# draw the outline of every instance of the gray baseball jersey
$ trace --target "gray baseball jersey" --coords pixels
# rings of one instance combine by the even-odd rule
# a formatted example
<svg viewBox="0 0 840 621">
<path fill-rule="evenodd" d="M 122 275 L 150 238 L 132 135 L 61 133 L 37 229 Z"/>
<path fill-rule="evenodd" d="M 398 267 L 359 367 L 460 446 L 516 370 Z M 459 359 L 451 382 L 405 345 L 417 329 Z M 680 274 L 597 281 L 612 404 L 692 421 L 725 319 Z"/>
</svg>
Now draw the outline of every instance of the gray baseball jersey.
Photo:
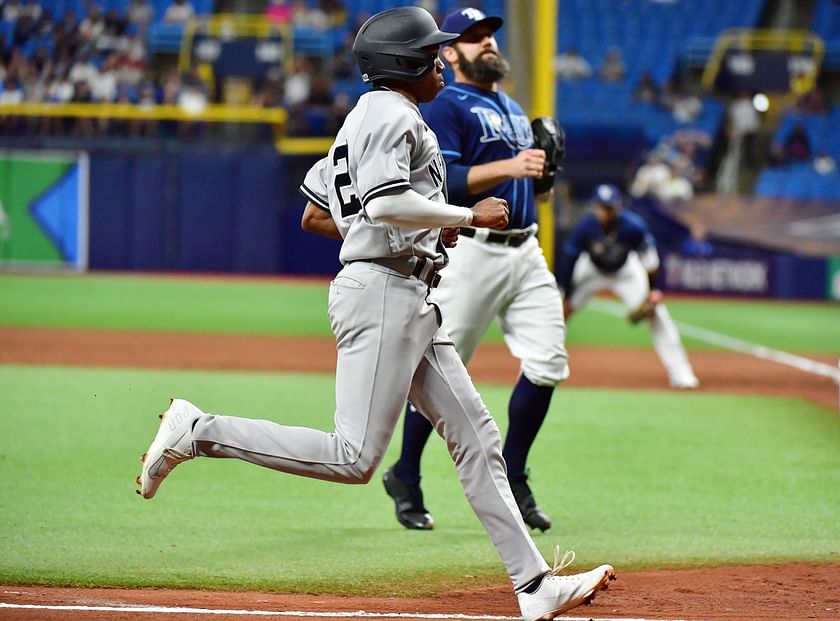
<svg viewBox="0 0 840 621">
<path fill-rule="evenodd" d="M 435 135 L 424 122 L 417 106 L 398 93 L 379 89 L 363 95 L 356 106 L 348 115 L 327 155 L 308 171 L 300 190 L 316 205 L 330 212 L 344 240 L 340 254 L 341 263 L 365 259 L 412 255 L 433 259 L 438 268 L 444 267 L 445 257 L 438 243 L 440 230 L 398 228 L 389 224 L 372 221 L 364 210 L 369 201 L 381 195 L 410 188 L 430 200 L 445 202 L 445 167 Z"/>
<path fill-rule="evenodd" d="M 344 238 L 341 257 L 345 265 L 330 285 L 328 310 L 337 345 L 335 431 L 331 432 L 280 425 L 272 421 L 226 416 L 202 415 L 193 426 L 194 455 L 210 457 L 233 457 L 284 472 L 345 483 L 367 483 L 382 460 L 407 398 L 420 409 L 444 438 L 468 500 L 495 545 L 517 590 L 550 569 L 528 533 L 507 481 L 499 431 L 444 330 L 440 328 L 437 308 L 428 300 L 429 285 L 417 278 L 367 259 L 415 260 L 415 256 L 442 266 L 446 258 L 439 245 L 440 229 L 407 229 L 371 221 L 363 205 L 382 192 L 410 188 L 430 199 L 443 200 L 444 169 L 434 134 L 424 124 L 416 106 L 400 94 L 378 90 L 364 95 L 345 123 L 327 157 L 310 170 L 301 189 L 312 202 L 330 211 Z"/>
</svg>

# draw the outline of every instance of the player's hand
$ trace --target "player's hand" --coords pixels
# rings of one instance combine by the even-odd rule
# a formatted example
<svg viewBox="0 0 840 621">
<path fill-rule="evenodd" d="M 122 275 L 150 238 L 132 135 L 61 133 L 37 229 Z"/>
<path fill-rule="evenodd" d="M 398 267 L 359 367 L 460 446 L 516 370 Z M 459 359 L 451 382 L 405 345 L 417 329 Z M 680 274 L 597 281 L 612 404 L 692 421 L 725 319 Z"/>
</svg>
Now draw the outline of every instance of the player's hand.
<svg viewBox="0 0 840 621">
<path fill-rule="evenodd" d="M 653 304 L 657 304 L 662 302 L 664 298 L 664 295 L 662 291 L 658 289 L 652 289 L 649 293 L 648 297 L 648 301 Z"/>
<path fill-rule="evenodd" d="M 442 228 L 441 233 L 441 240 L 445 248 L 452 248 L 456 246 L 458 241 L 460 228 L 458 227 L 450 227 L 446 228 Z"/>
<path fill-rule="evenodd" d="M 473 205 L 473 218 L 472 225 L 476 227 L 485 227 L 501 229 L 507 226 L 509 217 L 509 210 L 507 200 L 495 197 L 488 197 Z"/>
<path fill-rule="evenodd" d="M 518 179 L 529 177 L 542 177 L 544 170 L 546 157 L 545 152 L 541 149 L 527 149 L 518 153 L 515 157 L 510 160 L 510 177 Z"/>
</svg>

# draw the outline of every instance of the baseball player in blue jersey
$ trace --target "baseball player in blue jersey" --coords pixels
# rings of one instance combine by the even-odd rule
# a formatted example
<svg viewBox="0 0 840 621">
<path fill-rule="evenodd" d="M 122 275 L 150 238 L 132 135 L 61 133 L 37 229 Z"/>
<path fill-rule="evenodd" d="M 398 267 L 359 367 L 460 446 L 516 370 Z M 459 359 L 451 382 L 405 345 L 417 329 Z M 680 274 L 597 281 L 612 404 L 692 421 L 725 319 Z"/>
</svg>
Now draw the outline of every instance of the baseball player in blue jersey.
<svg viewBox="0 0 840 621">
<path fill-rule="evenodd" d="M 487 328 L 496 317 L 511 353 L 521 361 L 521 372 L 509 403 L 509 423 L 503 451 L 510 484 L 526 524 L 544 531 L 552 525 L 549 516 L 537 505 L 528 483 L 527 456 L 547 413 L 555 386 L 569 375 L 562 301 L 554 276 L 548 268 L 536 238 L 534 180 L 542 176 L 546 159 L 545 151 L 534 148 L 530 121 L 520 105 L 497 86 L 508 70 L 493 33 L 504 23 L 501 17 L 487 16 L 472 7 L 447 14 L 441 26 L 444 30 L 461 34 L 456 41 L 442 48 L 442 54 L 454 71 L 455 81 L 422 110 L 425 121 L 437 135 L 446 166 L 449 199 L 457 204 L 471 204 L 489 195 L 505 198 L 511 212 L 507 228 L 498 232 L 485 227 L 461 226 L 458 246 L 450 252 L 450 264 L 433 298 L 442 308 L 444 325 L 465 364 L 469 362 Z M 397 519 L 408 529 L 433 529 L 433 519 L 424 504 L 420 481 L 420 457 L 433 428 L 429 421 L 409 406 L 406 414 L 401 456 L 384 474 L 385 489 L 395 502 Z M 556 494 L 547 472 L 541 483 Z"/>
<path fill-rule="evenodd" d="M 648 321 L 655 350 L 667 372 L 670 386 L 682 389 L 693 389 L 699 385 L 680 338 L 679 332 L 662 300 L 662 292 L 654 287 L 654 277 L 659 266 L 659 259 L 654 239 L 645 222 L 636 214 L 622 209 L 622 194 L 618 188 L 608 183 L 597 186 L 593 196 L 594 210 L 581 218 L 573 228 L 564 244 L 560 283 L 564 290 L 565 315 L 568 319 L 573 312 L 585 305 L 592 295 L 603 290 L 610 290 L 620 298 L 630 310 L 628 318 L 634 324 L 644 319 Z"/>
<path fill-rule="evenodd" d="M 337 349 L 334 431 L 287 426 L 268 420 L 208 414 L 186 400 L 175 399 L 163 414 L 158 432 L 142 459 L 138 493 L 150 500 L 175 466 L 196 458 L 234 458 L 286 473 L 348 484 L 366 484 L 381 462 L 407 399 L 418 405 L 445 437 L 467 498 L 495 546 L 510 576 L 525 621 L 546 620 L 589 601 L 616 576 L 609 564 L 579 574 L 559 575 L 564 564 L 555 551 L 555 568 L 550 568 L 530 537 L 510 489 L 504 467 L 499 432 L 440 323 L 440 309 L 428 298 L 448 260 L 441 229 L 468 225 L 504 228 L 509 220 L 506 200 L 490 196 L 468 208 L 445 201 L 445 170 L 436 136 L 422 120 L 417 103 L 431 101 L 444 86 L 438 47 L 458 36 L 439 30 L 431 14 L 419 7 L 404 7 L 377 13 L 362 25 L 352 48 L 365 81 L 373 84 L 347 116 L 327 154 L 309 170 L 300 189 L 308 200 L 301 223 L 305 230 L 340 238 L 342 268 L 330 285 L 328 309 Z"/>
</svg>

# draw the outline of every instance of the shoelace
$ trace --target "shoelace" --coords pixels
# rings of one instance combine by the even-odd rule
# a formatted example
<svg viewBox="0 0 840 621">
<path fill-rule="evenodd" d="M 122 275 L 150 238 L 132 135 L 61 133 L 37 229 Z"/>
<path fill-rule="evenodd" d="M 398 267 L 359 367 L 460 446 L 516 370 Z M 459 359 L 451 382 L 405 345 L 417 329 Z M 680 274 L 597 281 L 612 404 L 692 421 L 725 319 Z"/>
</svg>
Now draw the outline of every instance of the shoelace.
<svg viewBox="0 0 840 621">
<path fill-rule="evenodd" d="M 560 552 L 561 548 L 557 544 L 554 549 L 554 562 L 550 574 L 553 576 L 560 576 L 563 570 L 574 562 L 575 558 L 575 552 L 572 550 L 567 550 L 561 557 Z"/>
</svg>

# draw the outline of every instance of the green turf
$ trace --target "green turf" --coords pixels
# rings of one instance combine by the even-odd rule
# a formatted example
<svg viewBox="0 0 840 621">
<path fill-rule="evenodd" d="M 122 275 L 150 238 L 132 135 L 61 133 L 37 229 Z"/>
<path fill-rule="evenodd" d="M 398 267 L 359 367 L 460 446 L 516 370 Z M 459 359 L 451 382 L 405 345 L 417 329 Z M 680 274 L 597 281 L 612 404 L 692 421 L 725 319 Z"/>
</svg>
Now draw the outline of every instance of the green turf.
<svg viewBox="0 0 840 621">
<path fill-rule="evenodd" d="M 240 333 L 293 334 L 307 336 L 331 336 L 326 310 L 327 282 L 301 282 L 274 280 L 192 280 L 182 277 L 106 275 L 67 276 L 0 275 L 0 325 Z M 840 354 L 840 307 L 835 303 L 750 302 L 689 299 L 674 299 L 667 302 L 671 313 L 677 320 L 769 347 L 794 352 Z M 568 344 L 629 347 L 649 347 L 651 334 L 642 326 L 632 328 L 622 319 L 586 307 L 570 320 L 568 334 Z M 488 340 L 501 341 L 499 330 L 493 326 L 488 334 Z M 707 347 L 690 338 L 684 338 L 689 349 Z"/>
<path fill-rule="evenodd" d="M 382 490 L 378 474 L 369 486 L 342 486 L 284 475 L 236 461 L 202 459 L 179 466 L 151 502 L 133 494 L 139 456 L 157 430 L 157 417 L 170 395 L 186 396 L 210 411 L 274 419 L 331 429 L 333 384 L 332 376 L 255 373 L 147 371 L 0 366 L 0 582 L 81 585 L 156 585 L 389 594 L 429 593 L 445 587 L 504 581 L 504 573 L 493 548 L 463 499 L 441 441 L 433 441 L 424 459 L 424 488 L 438 524 L 433 532 L 406 531 L 393 520 L 393 506 Z M 532 454 L 533 488 L 556 525 L 535 541 L 547 557 L 555 543 L 577 550 L 579 567 L 609 560 L 619 569 L 788 560 L 840 560 L 840 452 L 840 416 L 831 410 L 792 399 L 633 391 L 603 391 L 562 388 Z M 483 386 L 481 391 L 492 411 L 504 412 L 508 388 Z"/>
</svg>

